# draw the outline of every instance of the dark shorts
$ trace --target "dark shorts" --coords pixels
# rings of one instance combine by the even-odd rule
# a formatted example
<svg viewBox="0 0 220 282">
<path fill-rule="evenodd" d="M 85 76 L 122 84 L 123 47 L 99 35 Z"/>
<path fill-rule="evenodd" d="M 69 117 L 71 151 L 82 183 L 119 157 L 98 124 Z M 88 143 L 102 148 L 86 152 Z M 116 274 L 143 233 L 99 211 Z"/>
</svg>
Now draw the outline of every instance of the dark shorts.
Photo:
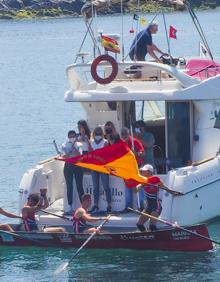
<svg viewBox="0 0 220 282">
<path fill-rule="evenodd" d="M 38 226 L 36 222 L 32 220 L 28 220 L 30 219 L 24 221 L 24 227 L 25 231 L 29 232 L 32 231 L 38 231 Z"/>
<path fill-rule="evenodd" d="M 160 201 L 157 199 L 147 198 L 146 201 L 147 203 L 145 209 L 146 213 L 152 214 L 150 213 L 155 212 L 157 212 L 155 213 L 160 214 L 162 210 L 161 201 Z"/>
<path fill-rule="evenodd" d="M 87 226 L 80 226 L 78 232 L 79 233 L 84 233 L 87 228 Z"/>
</svg>

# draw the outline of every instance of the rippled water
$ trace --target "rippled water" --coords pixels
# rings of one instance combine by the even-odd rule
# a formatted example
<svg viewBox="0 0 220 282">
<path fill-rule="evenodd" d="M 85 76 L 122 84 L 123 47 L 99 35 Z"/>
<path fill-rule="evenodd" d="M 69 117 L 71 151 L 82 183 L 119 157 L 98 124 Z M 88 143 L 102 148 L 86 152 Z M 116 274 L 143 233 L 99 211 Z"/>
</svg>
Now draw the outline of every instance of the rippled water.
<svg viewBox="0 0 220 282">
<path fill-rule="evenodd" d="M 58 144 L 62 142 L 66 133 L 84 114 L 79 104 L 63 103 L 63 93 L 69 88 L 64 72 L 66 65 L 73 63 L 75 54 L 84 35 L 85 28 L 81 19 L 58 19 L 56 20 L 0 21 L 0 150 L 1 154 L 0 163 L 0 190 L 1 206 L 16 213 L 18 205 L 18 189 L 20 180 L 24 172 L 39 161 L 55 154 L 51 140 L 56 139 Z M 220 248 L 208 253 L 192 253 L 188 254 L 180 253 L 154 252 L 122 250 L 118 251 L 103 251 L 87 250 L 82 252 L 66 272 L 56 279 L 53 275 L 54 269 L 66 258 L 70 257 L 74 250 L 45 249 L 31 248 L 27 249 L 15 248 L 0 248 L 0 281 L 57 281 L 100 281 L 188 281 L 220 281 Z M 198 55 L 198 36 L 188 15 L 184 13 L 180 14 L 169 14 L 166 21 L 178 29 L 178 40 L 171 40 L 171 49 L 176 56 Z M 200 12 L 198 15 L 203 26 L 212 50 L 216 57 L 220 57 L 220 34 L 219 27 L 220 21 L 219 10 L 207 12 Z M 121 17 L 106 17 L 97 19 L 96 27 L 112 33 L 118 32 Z M 125 16 L 124 21 L 125 49 L 127 50 L 133 38 L 128 32 L 132 25 L 132 16 Z M 153 39 L 163 50 L 166 50 L 166 42 L 162 26 L 159 32 Z M 220 241 L 220 221 L 208 225 L 213 238 Z M 1 222 L 9 220 L 2 217 Z M 162 23 L 162 19 L 158 18 L 158 22 Z M 148 20 L 153 16 L 147 15 Z M 90 40 L 85 44 L 89 46 Z"/>
</svg>

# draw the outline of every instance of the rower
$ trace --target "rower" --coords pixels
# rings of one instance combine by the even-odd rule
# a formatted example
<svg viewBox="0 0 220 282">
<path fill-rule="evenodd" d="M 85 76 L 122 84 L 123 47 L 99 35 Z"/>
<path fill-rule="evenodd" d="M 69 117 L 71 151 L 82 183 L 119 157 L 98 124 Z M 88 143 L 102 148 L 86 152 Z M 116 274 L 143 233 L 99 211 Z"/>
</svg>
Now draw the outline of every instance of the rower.
<svg viewBox="0 0 220 282">
<path fill-rule="evenodd" d="M 144 210 L 142 211 L 144 212 L 153 216 L 153 217 L 158 218 L 161 213 L 162 210 L 161 201 L 158 197 L 159 189 L 162 189 L 174 195 L 174 196 L 178 196 L 182 195 L 182 193 L 175 191 L 171 190 L 167 187 L 164 184 L 158 176 L 153 176 L 153 170 L 154 172 L 153 166 L 149 165 L 151 164 L 147 164 L 140 168 L 141 175 L 142 175 L 148 178 L 147 183 L 145 184 L 140 184 L 136 187 L 136 191 L 137 193 L 140 189 L 144 188 L 145 199 L 146 201 L 146 206 Z M 148 217 L 142 214 L 141 214 L 138 220 L 137 225 L 138 229 L 142 232 L 146 231 L 144 224 L 148 219 Z M 156 225 L 156 219 L 151 218 L 150 221 L 149 228 L 152 232 L 153 231 L 157 230 Z"/>
<path fill-rule="evenodd" d="M 91 205 L 91 200 L 92 202 L 91 195 L 89 194 L 84 194 L 82 197 L 82 201 L 81 206 L 77 209 L 73 215 L 72 222 L 73 220 L 73 225 L 74 233 L 91 233 L 95 232 L 99 233 L 100 232 L 99 229 L 98 229 L 87 224 L 86 222 L 94 222 L 102 220 L 106 220 L 109 218 L 105 217 L 93 217 L 88 214 L 88 210 Z"/>
<path fill-rule="evenodd" d="M 46 209 L 49 205 L 49 203 L 47 197 L 47 190 L 48 189 L 44 188 L 40 190 L 40 196 L 38 193 L 32 194 L 29 195 L 27 199 L 28 200 L 24 207 L 22 209 L 22 215 L 24 226 L 25 231 L 29 232 L 34 231 L 38 231 L 38 226 L 35 217 L 35 213 L 41 209 Z M 65 229 L 61 227 L 48 227 L 43 229 L 43 232 L 65 232 Z"/>
</svg>

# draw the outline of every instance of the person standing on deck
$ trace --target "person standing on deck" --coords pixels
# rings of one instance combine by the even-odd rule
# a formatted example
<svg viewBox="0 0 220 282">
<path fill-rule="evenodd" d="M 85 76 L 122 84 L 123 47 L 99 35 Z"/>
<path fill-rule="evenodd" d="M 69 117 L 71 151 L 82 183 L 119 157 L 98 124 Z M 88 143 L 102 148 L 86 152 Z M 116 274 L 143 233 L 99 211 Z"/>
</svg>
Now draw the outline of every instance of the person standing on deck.
<svg viewBox="0 0 220 282">
<path fill-rule="evenodd" d="M 134 135 L 136 138 L 140 140 L 144 148 L 144 153 L 143 157 L 144 161 L 143 163 L 145 164 L 149 164 L 153 166 L 154 166 L 154 159 L 153 146 L 155 142 L 155 140 L 154 135 L 146 130 L 146 126 L 143 120 L 140 120 L 135 122 L 135 126 Z M 142 190 L 141 189 L 139 193 L 140 201 L 140 209 L 141 211 L 144 207 L 144 191 Z"/>
<path fill-rule="evenodd" d="M 159 192 L 159 189 L 162 189 L 176 196 L 178 196 L 182 195 L 182 193 L 171 190 L 167 187 L 166 187 L 158 176 L 153 176 L 153 166 L 147 164 L 140 168 L 141 175 L 142 175 L 149 178 L 146 184 L 139 184 L 136 188 L 136 192 L 143 188 L 144 190 L 145 199 L 146 203 L 145 209 L 143 211 L 157 218 L 158 218 L 162 210 L 161 201 L 158 196 Z M 142 232 L 146 230 L 144 224 L 148 219 L 148 217 L 144 215 L 140 215 L 137 225 L 138 229 Z M 149 229 L 152 231 L 157 230 L 156 225 L 156 220 L 152 219 L 150 219 Z"/>
<path fill-rule="evenodd" d="M 82 153 L 84 154 L 89 152 L 90 151 L 91 151 L 90 141 L 91 133 L 90 129 L 86 121 L 84 120 L 79 120 L 77 124 L 79 132 L 79 136 L 78 136 L 77 140 L 82 143 Z"/>
<path fill-rule="evenodd" d="M 143 163 L 144 148 L 141 142 L 141 141 L 136 138 L 133 138 L 133 141 L 129 133 L 129 129 L 127 127 L 123 127 L 121 130 L 121 138 L 125 141 L 128 146 L 133 152 L 136 158 L 138 166 L 139 167 L 144 164 Z M 127 208 L 133 206 L 133 198 L 132 200 L 133 193 L 133 189 L 129 188 L 126 188 L 125 191 L 125 209 L 122 211 L 125 213 L 131 211 Z M 129 187 L 127 182 L 125 180 L 125 185 Z M 134 149 L 133 147 L 134 144 Z"/>
<path fill-rule="evenodd" d="M 83 186 L 83 171 L 81 167 L 65 162 L 64 167 L 64 175 L 66 183 L 67 191 L 67 198 L 69 206 L 69 210 L 68 213 L 72 213 L 73 183 L 73 176 L 75 176 L 76 186 L 78 193 L 79 199 L 81 202 L 81 198 L 84 193 Z M 82 155 L 82 143 L 77 140 L 77 136 L 75 131 L 71 130 L 68 133 L 68 137 L 65 143 L 62 144 L 62 152 L 64 153 L 63 157 L 66 158 Z"/>
<path fill-rule="evenodd" d="M 105 136 L 110 145 L 114 144 L 121 140 L 120 136 L 116 130 L 114 123 L 110 121 L 107 121 L 105 124 L 104 128 Z"/>
<path fill-rule="evenodd" d="M 154 135 L 146 130 L 146 126 L 143 120 L 140 120 L 135 122 L 135 136 L 140 140 L 144 147 L 145 152 L 144 153 L 144 164 L 149 164 L 154 165 L 154 161 L 153 146 L 155 142 L 155 140 Z"/>
<path fill-rule="evenodd" d="M 92 227 L 93 226 L 87 224 L 87 222 L 96 222 L 101 220 L 105 220 L 108 218 L 106 217 L 93 217 L 88 214 L 88 210 L 91 205 L 91 195 L 89 194 L 84 194 L 82 198 L 82 202 L 80 207 L 77 209 L 73 215 L 72 222 L 73 220 L 73 227 L 74 233 L 89 233 L 98 232 L 100 231 L 96 229 L 98 228 Z"/>
<path fill-rule="evenodd" d="M 154 44 L 153 43 L 152 38 L 152 34 L 156 34 L 158 30 L 158 24 L 155 22 L 151 22 L 147 28 L 147 29 L 140 31 L 135 38 L 130 48 L 129 57 L 130 55 L 131 60 L 136 61 L 145 61 L 145 56 L 148 54 L 159 63 L 163 63 L 161 59 L 157 56 L 155 52 L 157 52 L 161 54 L 162 55 L 167 55 L 169 54 L 163 52 Z"/>
<path fill-rule="evenodd" d="M 101 179 L 102 184 L 105 191 L 107 203 L 107 213 L 111 212 L 111 190 L 109 184 L 109 175 L 104 173 L 102 173 L 95 171 L 91 171 L 93 185 L 94 197 L 94 205 L 90 212 L 97 212 L 99 209 L 99 205 L 98 207 L 99 201 L 100 179 Z M 90 141 L 90 143 L 92 150 L 95 150 L 103 148 L 103 147 L 108 146 L 108 142 L 104 137 L 104 133 L 101 127 L 96 127 L 93 132 L 93 140 Z"/>
</svg>

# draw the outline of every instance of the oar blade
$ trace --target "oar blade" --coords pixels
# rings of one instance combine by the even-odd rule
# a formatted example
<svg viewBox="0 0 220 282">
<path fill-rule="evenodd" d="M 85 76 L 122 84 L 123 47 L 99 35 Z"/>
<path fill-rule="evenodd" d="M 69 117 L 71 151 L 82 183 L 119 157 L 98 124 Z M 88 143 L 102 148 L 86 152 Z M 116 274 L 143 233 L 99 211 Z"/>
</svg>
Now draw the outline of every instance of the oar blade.
<svg viewBox="0 0 220 282">
<path fill-rule="evenodd" d="M 61 263 L 61 264 L 54 272 L 55 275 L 58 275 L 62 272 L 68 267 L 69 263 L 70 262 L 65 262 Z"/>
</svg>

